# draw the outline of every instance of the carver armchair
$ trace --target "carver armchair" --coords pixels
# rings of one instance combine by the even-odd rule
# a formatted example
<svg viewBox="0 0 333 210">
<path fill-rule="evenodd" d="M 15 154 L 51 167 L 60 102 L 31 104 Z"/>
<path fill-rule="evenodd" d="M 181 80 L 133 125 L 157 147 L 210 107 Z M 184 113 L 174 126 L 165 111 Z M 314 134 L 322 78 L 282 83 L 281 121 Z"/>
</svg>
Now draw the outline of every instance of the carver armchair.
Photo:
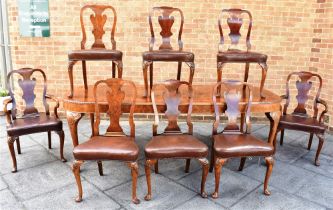
<svg viewBox="0 0 333 210">
<path fill-rule="evenodd" d="M 59 106 L 59 101 L 53 96 L 46 94 L 47 90 L 47 79 L 44 71 L 40 69 L 24 68 L 18 70 L 14 70 L 9 73 L 7 77 L 7 83 L 11 99 L 5 101 L 5 108 L 4 112 L 6 112 L 8 144 L 10 153 L 12 158 L 13 166 L 12 172 L 17 172 L 17 162 L 14 147 L 14 143 L 16 140 L 18 154 L 21 154 L 20 140 L 19 136 L 30 134 L 44 132 L 48 132 L 48 146 L 51 150 L 51 131 L 55 132 L 59 135 L 60 141 L 60 158 L 64 163 L 66 160 L 63 155 L 64 137 L 63 125 L 57 114 L 57 110 Z M 35 72 L 42 75 L 43 80 L 43 85 L 42 100 L 45 112 L 39 112 L 35 106 L 35 102 L 36 96 L 34 91 L 37 83 L 36 78 L 32 78 Z M 17 102 L 19 95 L 14 92 L 11 81 L 14 75 L 18 77 L 18 86 L 22 91 L 22 98 L 25 105 L 23 108 L 23 114 L 19 115 L 17 111 Z M 54 116 L 50 116 L 49 105 L 47 99 L 53 100 L 56 104 L 54 110 Z M 7 105 L 12 102 L 12 110 L 7 110 Z"/>
<path fill-rule="evenodd" d="M 294 72 L 288 75 L 286 83 L 286 94 L 280 97 L 286 100 L 283 109 L 283 114 L 281 117 L 279 124 L 278 131 L 281 131 L 280 144 L 283 145 L 284 133 L 285 129 L 301 131 L 310 133 L 310 136 L 308 144 L 308 150 L 312 149 L 311 148 L 313 137 L 315 134 L 318 138 L 319 142 L 314 162 L 316 166 L 320 166 L 319 159 L 319 155 L 323 146 L 324 140 L 324 136 L 326 129 L 323 121 L 325 113 L 327 113 L 328 109 L 327 104 L 324 100 L 320 99 L 320 94 L 322 86 L 322 79 L 320 75 L 309 72 L 301 71 L 303 72 Z M 287 113 L 289 106 L 291 97 L 290 90 L 290 81 L 292 77 L 296 77 L 301 80 L 296 80 L 297 97 L 296 95 L 297 105 L 293 112 L 289 114 Z M 311 116 L 307 114 L 306 105 L 309 99 L 309 94 L 312 87 L 316 93 L 315 97 L 313 101 L 313 115 Z M 310 79 L 317 78 L 318 86 L 315 91 L 313 83 Z M 323 106 L 324 108 L 320 115 L 318 115 L 319 110 L 318 107 L 319 104 Z"/>
</svg>

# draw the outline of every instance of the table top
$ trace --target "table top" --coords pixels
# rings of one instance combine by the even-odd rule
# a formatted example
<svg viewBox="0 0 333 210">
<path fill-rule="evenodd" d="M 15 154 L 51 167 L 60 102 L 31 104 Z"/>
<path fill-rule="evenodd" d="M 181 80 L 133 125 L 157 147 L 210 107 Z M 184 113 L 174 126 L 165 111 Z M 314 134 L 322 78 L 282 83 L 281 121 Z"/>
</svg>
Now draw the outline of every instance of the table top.
<svg viewBox="0 0 333 210">
<path fill-rule="evenodd" d="M 70 98 L 66 95 L 62 98 L 64 110 L 72 112 L 91 113 L 95 112 L 95 100 L 93 94 L 93 86 L 88 86 L 87 92 L 83 86 L 74 88 L 74 96 Z M 266 97 L 261 100 L 259 93 L 259 87 L 251 86 L 252 94 L 252 99 L 251 112 L 263 113 L 268 112 L 279 111 L 280 109 L 281 98 L 271 91 L 264 89 L 262 94 Z M 213 85 L 193 85 L 193 113 L 198 114 L 209 114 L 214 113 L 213 100 L 212 101 Z M 144 97 L 144 89 L 143 85 L 137 85 L 137 96 L 136 100 L 135 113 L 153 113 L 153 109 L 151 99 L 150 97 Z M 97 93 L 99 100 L 100 108 L 102 112 L 106 112 L 108 107 L 106 97 L 106 89 L 99 89 Z M 126 96 L 123 102 L 122 111 L 128 114 L 131 103 L 130 102 L 130 96 L 133 95 L 133 90 L 125 89 Z M 160 113 L 166 109 L 166 108 L 161 97 L 157 95 L 156 100 L 157 107 Z M 187 107 L 185 102 L 180 102 L 179 111 L 184 113 L 187 112 Z M 223 106 L 224 98 L 222 97 L 217 98 L 217 102 Z M 186 101 L 186 95 L 187 94 L 182 94 L 182 101 Z M 246 106 L 241 105 L 241 110 Z M 223 94 L 223 86 L 221 91 Z M 246 102 L 246 98 L 242 100 Z M 242 104 L 246 104 L 245 102 L 241 103 Z"/>
</svg>

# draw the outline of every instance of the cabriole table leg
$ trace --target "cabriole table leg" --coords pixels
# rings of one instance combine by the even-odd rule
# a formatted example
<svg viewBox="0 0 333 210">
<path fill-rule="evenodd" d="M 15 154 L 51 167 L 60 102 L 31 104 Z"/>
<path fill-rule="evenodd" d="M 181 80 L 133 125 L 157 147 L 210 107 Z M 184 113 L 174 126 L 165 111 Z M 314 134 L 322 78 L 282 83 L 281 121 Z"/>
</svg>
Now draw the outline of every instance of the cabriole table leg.
<svg viewBox="0 0 333 210">
<path fill-rule="evenodd" d="M 66 114 L 67 120 L 71 134 L 73 145 L 74 147 L 78 145 L 79 144 L 78 140 L 78 136 L 77 127 L 80 120 L 84 115 L 83 113 L 73 112 L 67 111 Z"/>
</svg>

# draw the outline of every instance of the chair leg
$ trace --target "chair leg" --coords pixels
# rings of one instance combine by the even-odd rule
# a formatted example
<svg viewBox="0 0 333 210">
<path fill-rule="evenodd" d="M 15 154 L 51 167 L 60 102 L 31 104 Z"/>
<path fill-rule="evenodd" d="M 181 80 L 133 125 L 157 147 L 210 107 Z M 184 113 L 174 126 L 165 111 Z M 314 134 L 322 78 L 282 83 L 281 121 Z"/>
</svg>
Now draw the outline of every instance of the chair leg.
<svg viewBox="0 0 333 210">
<path fill-rule="evenodd" d="M 313 139 L 314 133 L 310 133 L 310 136 L 308 144 L 308 148 L 306 149 L 310 150 L 312 145 L 312 141 Z"/>
<path fill-rule="evenodd" d="M 190 163 L 191 159 L 186 159 L 185 173 L 189 173 L 190 165 Z"/>
<path fill-rule="evenodd" d="M 60 157 L 62 162 L 66 162 L 67 161 L 64 157 L 63 151 L 64 145 L 64 141 L 65 137 L 64 132 L 62 129 L 61 131 L 57 131 L 55 132 L 59 135 L 60 143 Z"/>
<path fill-rule="evenodd" d="M 246 157 L 242 157 L 240 163 L 238 171 L 242 171 L 244 167 L 246 161 Z"/>
<path fill-rule="evenodd" d="M 91 137 L 94 135 L 94 113 L 91 113 L 89 114 L 91 127 L 92 132 Z"/>
<path fill-rule="evenodd" d="M 259 63 L 260 67 L 261 65 L 262 71 L 262 76 L 260 86 L 260 95 L 263 100 L 266 97 L 263 95 L 263 91 L 265 82 L 268 69 L 268 67 L 266 63 Z"/>
<path fill-rule="evenodd" d="M 318 146 L 315 158 L 315 164 L 316 166 L 320 166 L 319 155 L 321 151 L 324 141 L 324 136 L 321 134 L 317 134 L 317 136 L 319 140 Z"/>
<path fill-rule="evenodd" d="M 250 63 L 246 63 L 245 66 L 244 82 L 247 82 L 248 78 L 249 72 Z"/>
<path fill-rule="evenodd" d="M 280 145 L 282 146 L 283 145 L 284 135 L 284 129 L 281 129 L 280 140 Z"/>
<path fill-rule="evenodd" d="M 245 113 L 241 113 L 240 124 L 240 131 L 243 132 L 244 132 L 244 126 L 246 115 Z"/>
<path fill-rule="evenodd" d="M 82 60 L 82 71 L 83 75 L 84 85 L 85 90 L 88 90 L 87 78 L 86 67 L 86 61 L 84 60 Z"/>
<path fill-rule="evenodd" d="M 51 149 L 52 149 L 52 142 L 51 135 L 51 131 L 49 131 L 47 132 L 48 136 L 48 148 Z"/>
<path fill-rule="evenodd" d="M 215 169 L 215 191 L 212 195 L 212 196 L 214 199 L 218 198 L 219 189 L 220 177 L 222 167 L 225 163 L 227 160 L 228 159 L 220 158 L 216 158 L 215 166 L 214 171 Z"/>
<path fill-rule="evenodd" d="M 155 165 L 154 163 L 155 174 L 158 174 L 159 173 L 159 169 L 158 160 L 156 160 Z"/>
<path fill-rule="evenodd" d="M 152 196 L 151 187 L 151 173 L 150 169 L 152 165 L 154 165 L 156 162 L 156 160 L 151 160 L 147 159 L 145 163 L 145 170 L 147 185 L 147 190 L 148 190 L 147 194 L 144 199 L 147 201 L 151 200 Z"/>
<path fill-rule="evenodd" d="M 274 164 L 274 158 L 271 156 L 267 157 L 265 157 L 266 165 L 267 166 L 265 179 L 264 182 L 264 194 L 268 196 L 272 193 L 268 190 L 268 185 L 269 179 L 271 175 Z"/>
<path fill-rule="evenodd" d="M 201 195 L 203 198 L 207 198 L 208 197 L 206 192 L 205 191 L 205 185 L 209 170 L 209 161 L 205 158 L 202 158 L 198 159 L 198 160 L 202 166 L 202 172 L 201 189 Z"/>
<path fill-rule="evenodd" d="M 82 190 L 82 185 L 80 175 L 80 167 L 83 163 L 85 161 L 79 160 L 75 160 L 72 166 L 72 170 L 75 177 L 78 189 L 78 195 L 75 200 L 77 202 L 81 202 L 82 200 L 83 191 Z"/>
<path fill-rule="evenodd" d="M 122 78 L 123 69 L 123 65 L 122 60 L 117 61 L 115 63 L 117 64 L 118 78 Z"/>
<path fill-rule="evenodd" d="M 150 80 L 149 95 L 151 95 L 151 91 L 153 86 L 153 73 L 154 75 L 153 68 L 153 63 L 152 61 L 149 67 L 149 69 L 150 77 L 149 75 Z"/>
<path fill-rule="evenodd" d="M 14 147 L 14 141 L 17 139 L 14 137 L 8 137 L 7 141 L 8 145 L 12 160 L 13 164 L 13 166 L 12 173 L 18 172 L 17 171 L 17 164 L 15 152 Z"/>
<path fill-rule="evenodd" d="M 182 62 L 178 62 L 178 67 L 177 76 L 177 80 L 179 80 L 180 82 L 181 78 L 181 72 L 182 66 Z"/>
<path fill-rule="evenodd" d="M 19 137 L 16 137 L 16 142 L 18 154 L 21 154 L 21 150 L 20 141 Z"/>
<path fill-rule="evenodd" d="M 127 164 L 129 165 L 127 166 L 129 166 L 131 170 L 132 180 L 132 202 L 135 204 L 139 204 L 140 202 L 140 201 L 137 197 L 136 193 L 137 185 L 137 179 L 139 171 L 138 170 L 138 166 L 137 162 L 131 162 Z"/>
<path fill-rule="evenodd" d="M 217 65 L 217 82 L 221 82 L 222 78 L 222 69 L 224 64 L 222 62 L 218 62 Z M 217 95 L 219 95 L 220 97 L 221 91 L 221 87 L 220 85 L 217 89 Z"/>
<path fill-rule="evenodd" d="M 73 96 L 74 89 L 73 78 L 73 68 L 75 64 L 78 61 L 75 61 L 71 60 L 70 62 L 69 60 L 68 68 L 68 72 L 70 83 L 70 94 L 67 96 L 70 98 L 74 97 Z"/>
<path fill-rule="evenodd" d="M 214 140 L 212 140 L 211 153 L 210 165 L 209 172 L 212 172 L 214 167 L 215 160 L 214 149 L 213 151 L 214 145 Z"/>
<path fill-rule="evenodd" d="M 190 68 L 189 83 L 190 84 L 192 84 L 195 70 L 195 66 L 194 62 L 189 62 L 186 64 L 188 64 Z"/>
<path fill-rule="evenodd" d="M 112 78 L 115 78 L 116 72 L 115 64 L 112 60 Z"/>
<path fill-rule="evenodd" d="M 143 61 L 143 73 L 144 81 L 145 93 L 144 97 L 148 97 L 148 66 L 149 66 L 151 62 L 145 61 Z"/>
<path fill-rule="evenodd" d="M 103 168 L 102 161 L 97 161 L 98 165 L 98 168 L 100 176 L 103 176 Z"/>
</svg>

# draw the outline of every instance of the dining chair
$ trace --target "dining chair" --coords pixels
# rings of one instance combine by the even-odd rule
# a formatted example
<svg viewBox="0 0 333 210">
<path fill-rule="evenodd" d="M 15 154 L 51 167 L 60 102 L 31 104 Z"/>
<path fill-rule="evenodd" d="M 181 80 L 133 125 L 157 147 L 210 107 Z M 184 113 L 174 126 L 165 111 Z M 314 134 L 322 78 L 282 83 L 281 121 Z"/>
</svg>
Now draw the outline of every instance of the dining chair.
<svg viewBox="0 0 333 210">
<path fill-rule="evenodd" d="M 73 50 L 68 53 L 68 72 L 70 83 L 70 93 L 69 97 L 72 98 L 74 93 L 73 68 L 78 61 L 82 61 L 82 70 L 85 90 L 88 90 L 86 63 L 86 61 L 102 61 L 104 60 L 112 62 L 112 76 L 114 79 L 116 72 L 116 64 L 118 71 L 118 78 L 122 78 L 122 73 L 123 69 L 122 58 L 123 53 L 116 49 L 116 42 L 114 38 L 116 29 L 117 15 L 116 11 L 113 6 L 105 5 L 86 5 L 80 9 L 80 23 L 82 32 L 81 49 L 79 50 Z M 112 49 L 106 49 L 106 45 L 103 41 L 103 37 L 106 31 L 105 28 L 108 28 L 104 25 L 111 19 L 104 13 L 108 10 L 111 10 L 113 13 L 113 20 L 111 31 L 111 43 Z M 86 49 L 87 36 L 84 16 L 87 11 L 91 11 L 90 20 L 92 27 L 92 33 L 94 37 L 94 41 L 90 49 Z"/>
<path fill-rule="evenodd" d="M 177 80 L 181 80 L 181 75 L 182 63 L 185 62 L 189 66 L 190 70 L 189 79 L 189 83 L 192 84 L 195 69 L 194 58 L 193 52 L 183 51 L 183 42 L 181 38 L 183 30 L 184 18 L 183 12 L 178 8 L 162 6 L 163 7 L 153 7 L 149 14 L 149 23 L 151 36 L 149 44 L 149 51 L 143 52 L 143 71 L 145 90 L 145 96 L 148 97 L 148 66 L 149 68 L 150 78 L 149 93 L 153 86 L 153 62 L 178 62 Z M 173 49 L 171 43 L 172 31 L 172 27 L 175 21 L 175 17 L 170 15 L 177 13 L 181 14 L 180 15 L 180 21 L 178 33 L 178 50 Z M 158 18 L 158 22 L 161 28 L 160 34 L 162 38 L 162 42 L 158 49 L 154 49 L 155 41 L 155 34 L 153 26 L 153 16 L 157 11 L 161 14 Z"/>
<path fill-rule="evenodd" d="M 74 147 L 73 154 L 75 159 L 72 168 L 78 187 L 78 195 L 76 199 L 77 202 L 82 201 L 82 193 L 83 195 L 80 173 L 80 168 L 84 161 L 97 161 L 100 176 L 103 176 L 103 170 L 102 161 L 117 160 L 126 162 L 126 163 L 131 170 L 132 180 L 132 202 L 139 205 L 140 201 L 137 197 L 136 192 L 138 172 L 138 165 L 137 160 L 139 152 L 139 149 L 135 142 L 135 135 L 134 112 L 136 97 L 136 87 L 133 82 L 116 78 L 101 80 L 95 83 L 93 92 L 95 101 L 95 112 L 96 118 L 94 122 L 93 136 L 87 141 Z M 122 112 L 122 105 L 126 96 L 129 96 L 130 110 L 129 119 L 130 131 L 130 135 L 127 136 L 120 125 L 120 119 Z M 99 105 L 101 103 L 107 103 L 108 107 L 107 114 L 110 120 L 110 123 L 105 133 L 101 134 L 99 129 L 101 116 L 100 115 L 101 111 Z M 126 90 L 131 91 L 131 94 Z M 104 89 L 103 93 L 100 92 Z"/>
<path fill-rule="evenodd" d="M 205 190 L 205 184 L 209 168 L 209 163 L 206 157 L 208 154 L 208 147 L 203 143 L 193 136 L 193 125 L 191 121 L 192 106 L 193 100 L 193 92 L 191 84 L 189 82 L 176 80 L 166 80 L 165 82 L 154 85 L 151 96 L 155 118 L 153 126 L 153 138 L 145 145 L 145 155 L 146 159 L 145 164 L 145 168 L 148 190 L 145 200 L 151 200 L 152 196 L 151 187 L 151 174 L 150 169 L 153 165 L 155 168 L 155 173 L 158 173 L 158 161 L 162 159 L 186 159 L 185 173 L 189 172 L 191 158 L 197 159 L 202 166 L 201 196 L 205 198 L 207 197 Z M 178 124 L 178 118 L 180 114 L 180 111 L 187 113 L 186 120 L 188 130 L 187 134 L 182 132 Z M 165 111 L 165 117 L 167 118 L 168 124 L 162 133 L 158 134 L 159 118 L 159 112 Z M 155 92 L 160 92 L 160 97 L 155 96 Z M 166 105 L 166 110 L 159 108 L 164 105 Z M 185 87 L 185 90 L 180 90 L 181 87 Z"/>
<path fill-rule="evenodd" d="M 294 72 L 288 75 L 286 83 L 286 94 L 280 97 L 286 100 L 286 102 L 283 107 L 283 113 L 281 117 L 279 122 L 278 131 L 281 131 L 280 145 L 283 145 L 284 131 L 286 129 L 306 132 L 310 134 L 308 145 L 308 150 L 311 150 L 312 141 L 314 134 L 319 138 L 319 142 L 315 158 L 315 165 L 318 166 L 320 165 L 319 160 L 319 155 L 324 143 L 324 136 L 326 128 L 324 124 L 324 117 L 328 110 L 327 104 L 324 100 L 320 99 L 320 94 L 322 86 L 322 79 L 320 75 L 304 71 L 299 72 Z M 295 77 L 298 79 L 296 82 L 297 96 L 296 94 L 297 105 L 291 114 L 287 114 L 291 98 L 290 93 L 290 80 Z M 307 103 L 310 98 L 310 93 L 311 89 L 316 93 L 314 99 L 312 108 L 313 114 L 311 117 L 307 112 Z M 318 104 L 324 105 L 324 109 L 318 117 Z M 315 89 L 312 81 L 313 77 L 317 79 L 318 87 Z"/>
<path fill-rule="evenodd" d="M 60 158 L 62 162 L 67 162 L 63 154 L 64 140 L 65 136 L 64 134 L 62 121 L 58 117 L 57 111 L 59 107 L 59 102 L 57 98 L 47 94 L 47 79 L 43 70 L 30 68 L 20 68 L 22 69 L 14 70 L 8 73 L 7 78 L 8 89 L 11 98 L 4 102 L 4 111 L 6 115 L 7 126 L 6 127 L 8 139 L 8 145 L 13 164 L 12 172 L 17 172 L 17 162 L 14 147 L 14 143 L 16 140 L 18 154 L 21 154 L 20 140 L 20 136 L 43 132 L 47 132 L 48 136 L 48 147 L 50 150 L 52 146 L 51 141 L 51 132 L 54 131 L 59 135 L 60 141 Z M 36 104 L 36 96 L 35 92 L 36 84 L 40 84 L 34 76 L 38 76 L 42 76 L 42 104 L 44 108 L 44 112 L 39 112 L 35 106 Z M 53 100 L 56 104 L 54 108 L 54 116 L 50 116 L 49 105 L 47 102 L 48 99 Z M 18 101 L 23 100 L 23 107 L 18 107 Z M 8 111 L 7 105 L 12 102 L 12 109 Z M 17 85 L 11 82 L 18 78 Z M 12 87 L 16 87 L 20 89 L 14 91 Z M 18 110 L 24 110 L 21 115 Z M 22 95 L 17 91 L 20 90 Z"/>
<path fill-rule="evenodd" d="M 259 64 L 262 70 L 261 80 L 260 85 L 260 94 L 261 98 L 264 98 L 263 91 L 264 86 L 267 72 L 268 68 L 267 63 L 267 55 L 257 52 L 251 51 L 251 41 L 252 19 L 252 15 L 248 10 L 238 9 L 232 8 L 234 9 L 223 9 L 220 14 L 218 21 L 218 25 L 220 36 L 220 40 L 218 48 L 217 61 L 217 82 L 220 82 L 222 78 L 222 70 L 226 63 L 245 63 L 245 67 L 244 82 L 247 82 L 249 73 L 250 63 L 255 63 Z M 244 23 L 244 14 L 248 16 L 249 20 L 248 21 L 246 39 L 246 50 L 240 49 L 239 44 L 241 37 L 241 29 Z M 224 49 L 225 43 L 226 43 L 222 25 L 223 25 L 222 19 L 225 15 L 227 16 L 226 23 L 230 31 L 228 35 L 230 39 L 230 44 L 227 50 Z M 220 88 L 218 88 L 218 93 L 220 93 Z"/>
<path fill-rule="evenodd" d="M 269 138 L 268 143 L 251 135 L 251 126 L 250 117 L 252 98 L 252 92 L 250 87 L 247 83 L 234 80 L 227 80 L 229 81 L 219 82 L 214 86 L 213 99 L 215 114 L 215 120 L 213 126 L 213 137 L 211 166 L 214 165 L 215 175 L 215 191 L 212 195 L 213 199 L 218 198 L 219 194 L 219 185 L 222 166 L 231 158 L 241 158 L 239 169 L 241 171 L 245 164 L 246 158 L 250 156 L 264 156 L 267 167 L 264 185 L 264 195 L 270 195 L 270 191 L 268 189 L 268 183 L 274 164 L 274 138 Z M 220 109 L 227 117 L 227 123 L 221 133 L 218 129 L 220 123 Z M 216 99 L 219 94 L 217 90 L 221 85 L 225 87 L 223 89 L 224 105 L 222 109 Z M 245 127 L 244 132 L 240 127 L 238 121 L 241 112 L 240 109 L 245 112 Z"/>
</svg>

